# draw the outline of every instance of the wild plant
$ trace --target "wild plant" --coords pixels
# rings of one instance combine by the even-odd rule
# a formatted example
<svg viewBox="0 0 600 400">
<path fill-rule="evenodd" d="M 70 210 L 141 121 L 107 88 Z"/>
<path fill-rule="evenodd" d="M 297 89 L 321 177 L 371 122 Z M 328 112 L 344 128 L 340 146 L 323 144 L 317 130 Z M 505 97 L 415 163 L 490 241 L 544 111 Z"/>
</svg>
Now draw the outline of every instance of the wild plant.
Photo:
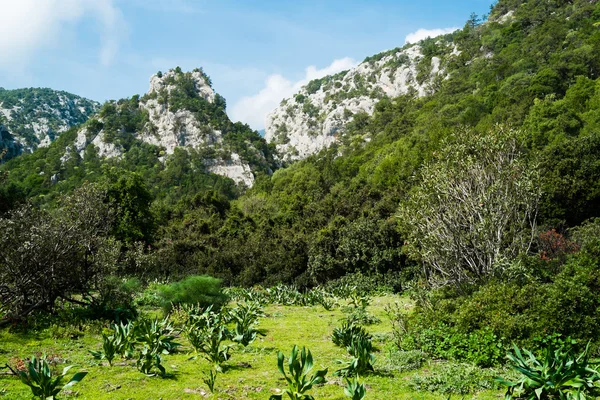
<svg viewBox="0 0 600 400">
<path fill-rule="evenodd" d="M 221 364 L 229 359 L 229 354 L 230 346 L 222 344 L 230 337 L 230 333 L 226 326 L 228 320 L 224 317 L 228 314 L 224 312 L 217 313 L 213 312 L 209 306 L 202 314 L 193 316 L 186 325 L 184 330 L 184 334 L 197 352 L 204 354 L 205 358 L 214 364 L 215 369 L 219 372 L 221 371 Z"/>
<path fill-rule="evenodd" d="M 208 374 L 205 374 L 205 378 L 203 378 L 203 382 L 207 385 L 211 393 L 214 393 L 214 388 L 216 381 L 218 371 L 214 369 L 211 369 Z"/>
<path fill-rule="evenodd" d="M 239 343 L 246 347 L 255 340 L 257 335 L 265 336 L 261 331 L 255 328 L 255 326 L 258 322 L 259 317 L 263 317 L 264 313 L 259 303 L 249 303 L 247 304 L 240 304 L 235 308 L 229 311 L 229 315 L 232 321 L 235 322 L 235 330 L 232 334 L 232 341 Z"/>
<path fill-rule="evenodd" d="M 116 339 L 115 336 L 108 336 L 104 334 L 102 336 L 102 351 L 99 352 L 90 350 L 89 352 L 94 358 L 99 360 L 106 359 L 111 367 L 112 366 L 112 362 L 116 355 L 118 354 L 117 351 Z"/>
<path fill-rule="evenodd" d="M 540 361 L 529 351 L 525 349 L 519 349 L 515 344 L 513 353 L 508 352 L 507 357 L 513 369 L 520 373 L 519 378 L 513 382 L 498 377 L 496 381 L 507 387 L 505 399 L 519 398 L 532 399 L 549 398 L 570 399 L 593 399 L 600 395 L 600 373 L 593 367 L 599 363 L 589 360 L 589 343 L 581 354 L 575 355 L 572 349 L 566 349 L 562 347 L 555 349 L 551 346 L 546 349 L 544 358 Z"/>
<path fill-rule="evenodd" d="M 21 382 L 30 387 L 34 397 L 47 400 L 48 399 L 55 400 L 60 392 L 71 387 L 82 380 L 87 374 L 87 372 L 79 372 L 73 375 L 67 383 L 61 386 L 62 381 L 66 376 L 68 372 L 73 366 L 68 366 L 64 368 L 61 374 L 57 376 L 53 376 L 49 365 L 44 357 L 38 359 L 33 355 L 31 360 L 26 363 L 26 369 L 22 370 L 12 370 L 13 373 L 20 378 Z"/>
<path fill-rule="evenodd" d="M 352 321 L 347 320 L 343 322 L 341 327 L 334 328 L 332 335 L 332 340 L 335 345 L 339 347 L 346 348 L 351 344 L 354 338 L 362 337 L 370 341 L 372 338 L 370 334 L 361 326 L 356 324 Z"/>
<path fill-rule="evenodd" d="M 139 351 L 137 365 L 140 371 L 148 375 L 152 375 L 153 366 L 157 368 L 163 377 L 165 374 L 165 369 L 161 363 L 161 354 L 168 354 L 174 351 L 181 344 L 174 342 L 175 338 L 173 328 L 166 318 L 160 322 L 158 319 L 150 320 L 140 320 L 136 328 L 136 341 L 143 346 Z"/>
<path fill-rule="evenodd" d="M 364 384 L 360 383 L 358 375 L 350 379 L 346 378 L 346 386 L 344 389 L 344 394 L 353 400 L 363 400 L 366 396 L 366 389 Z"/>
<path fill-rule="evenodd" d="M 126 324 L 122 322 L 118 324 L 113 324 L 113 328 L 115 341 L 116 353 L 121 356 L 125 358 L 132 358 L 134 354 L 136 338 L 135 337 L 135 328 L 136 326 L 134 322 L 130 321 Z"/>
<path fill-rule="evenodd" d="M 359 308 L 364 309 L 369 305 L 371 301 L 370 297 L 366 295 L 362 295 L 357 289 L 356 287 L 353 287 L 350 294 L 349 299 L 349 305 L 355 308 Z"/>
<path fill-rule="evenodd" d="M 117 355 L 127 358 L 131 358 L 134 353 L 135 338 L 134 337 L 134 325 L 131 321 L 126 324 L 122 322 L 119 324 L 112 324 L 113 331 L 113 335 L 102 334 L 102 351 L 89 351 L 91 355 L 100 360 L 105 359 L 107 360 L 110 366 L 112 366 L 112 362 Z"/>
<path fill-rule="evenodd" d="M 324 383 L 327 370 L 319 370 L 310 376 L 309 374 L 313 367 L 313 360 L 311 352 L 304 347 L 298 355 L 298 348 L 295 344 L 288 360 L 288 368 L 289 375 L 285 373 L 284 364 L 284 356 L 282 352 L 278 352 L 278 368 L 280 372 L 284 377 L 287 383 L 287 387 L 282 394 L 272 395 L 269 400 L 282 400 L 285 393 L 291 400 L 314 400 L 313 396 L 306 394 L 314 385 Z"/>
<path fill-rule="evenodd" d="M 345 362 L 343 361 L 339 361 L 344 367 L 334 372 L 334 375 L 339 376 L 354 376 L 374 371 L 373 365 L 375 362 L 375 358 L 372 353 L 373 349 L 372 343 L 370 339 L 363 336 L 354 337 L 351 343 L 347 348 L 348 353 L 352 357 L 350 361 Z"/>
</svg>

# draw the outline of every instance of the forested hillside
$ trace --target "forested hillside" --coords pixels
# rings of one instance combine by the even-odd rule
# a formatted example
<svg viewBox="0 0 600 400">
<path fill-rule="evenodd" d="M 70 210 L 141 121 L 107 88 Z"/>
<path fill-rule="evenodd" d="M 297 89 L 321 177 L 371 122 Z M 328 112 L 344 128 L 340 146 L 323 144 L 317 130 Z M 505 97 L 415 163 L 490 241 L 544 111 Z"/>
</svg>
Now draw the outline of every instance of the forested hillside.
<svg viewBox="0 0 600 400">
<path fill-rule="evenodd" d="M 0 88 L 0 154 L 3 154 L 0 161 L 4 161 L 23 152 L 30 152 L 39 147 L 46 147 L 63 132 L 86 121 L 88 117 L 98 111 L 100 104 L 96 102 L 65 92 L 44 88 L 38 88 L 7 90 Z"/>
<path fill-rule="evenodd" d="M 199 70 L 187 74 L 178 69 L 154 76 L 148 94 L 104 104 L 96 117 L 64 133 L 50 146 L 12 160 L 1 167 L 5 176 L 0 193 L 0 209 L 8 220 L 35 221 L 29 212 L 43 212 L 51 226 L 53 215 L 71 200 L 83 208 L 92 203 L 63 196 L 83 196 L 93 183 L 99 203 L 113 205 L 117 224 L 103 233 L 118 242 L 114 275 L 175 279 L 192 274 L 210 274 L 232 285 L 292 283 L 303 289 L 351 274 L 368 275 L 401 291 L 420 282 L 431 287 L 452 288 L 448 297 L 477 295 L 492 308 L 500 307 L 489 293 L 507 292 L 516 303 L 535 291 L 540 313 L 548 303 L 557 310 L 569 301 L 576 305 L 572 327 L 562 324 L 559 332 L 592 338 L 598 328 L 586 320 L 586 329 L 573 329 L 584 315 L 597 315 L 598 301 L 568 291 L 562 299 L 558 287 L 573 284 L 583 291 L 596 291 L 597 241 L 600 190 L 600 3 L 587 0 L 500 0 L 485 21 L 473 15 L 460 30 L 445 37 L 420 41 L 425 75 L 434 57 L 444 54 L 443 75 L 432 77 L 432 91 L 407 91 L 398 97 L 382 96 L 371 113 L 355 113 L 330 146 L 301 161 L 282 166 L 274 162 L 274 147 L 245 125 L 231 123 L 225 113 L 225 100 L 213 92 L 208 78 Z M 494 324 L 495 334 L 526 338 L 540 325 L 538 320 L 506 327 L 507 319 Z M 444 324 L 459 330 L 483 329 L 490 314 L 469 325 L 449 306 Z M 247 166 L 253 185 L 227 178 L 219 168 L 238 161 Z M 458 302 L 474 308 L 469 297 Z M 523 304 L 513 309 L 534 313 Z M 324 78 L 319 87 L 337 81 Z M 366 61 L 384 59 L 385 52 Z"/>
<path fill-rule="evenodd" d="M 45 363 L 64 364 L 74 356 L 98 376 L 82 386 L 92 398 L 113 398 L 114 393 L 148 393 L 182 397 L 208 394 L 197 389 L 197 355 L 209 361 L 203 381 L 218 398 L 279 398 L 296 389 L 334 398 L 345 383 L 346 396 L 363 400 L 367 378 L 367 395 L 414 398 L 414 391 L 448 395 L 478 392 L 478 398 L 497 398 L 499 386 L 507 386 L 506 398 L 598 398 L 600 377 L 591 358 L 600 354 L 600 12 L 598 0 L 499 0 L 484 19 L 473 14 L 457 32 L 368 57 L 357 69 L 311 82 L 274 112 L 264 138 L 244 124 L 231 122 L 225 113 L 226 103 L 200 68 L 187 73 L 178 68 L 152 76 L 147 94 L 106 103 L 90 119 L 86 108 L 72 122 L 84 122 L 65 131 L 50 144 L 0 164 L 0 327 L 9 326 L 15 331 L 0 330 L 0 360 L 28 386 Z M 326 369 L 304 374 L 313 364 L 311 353 L 295 345 L 309 342 L 329 365 L 337 365 L 331 385 L 323 385 Z M 66 357 L 23 360 L 23 350 L 50 343 L 52 352 L 65 343 Z M 0 386 L 0 393 L 26 391 L 16 379 Z M 151 375 L 170 376 L 160 358 L 167 355 L 174 380 L 147 379 Z M 286 393 L 272 374 L 276 362 L 288 385 Z M 0 127 L 3 142 L 14 141 L 9 121 Z M 180 338 L 196 356 L 177 354 Z M 145 375 L 134 378 L 130 371 L 133 364 Z M 42 139 L 34 135 L 27 139 L 32 147 Z M 264 320 L 268 330 L 256 329 L 259 318 Z M 162 311 L 166 319 L 150 320 Z M 10 146 L 3 156 L 17 154 Z M 283 370 L 287 358 L 291 375 Z"/>
</svg>

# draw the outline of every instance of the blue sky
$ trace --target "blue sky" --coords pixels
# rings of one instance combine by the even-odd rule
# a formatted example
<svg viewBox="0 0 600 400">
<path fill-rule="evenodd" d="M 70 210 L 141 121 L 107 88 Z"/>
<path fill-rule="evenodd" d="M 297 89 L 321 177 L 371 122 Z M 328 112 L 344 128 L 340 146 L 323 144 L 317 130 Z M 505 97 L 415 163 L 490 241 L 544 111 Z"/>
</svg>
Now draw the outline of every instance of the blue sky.
<svg viewBox="0 0 600 400">
<path fill-rule="evenodd" d="M 472 11 L 480 15 L 490 12 L 490 0 L 467 0 L 463 1 L 423 0 L 419 1 L 391 0 L 247 0 L 243 1 L 167 0 L 2 0 L 3 13 L 0 28 L 0 86 L 8 89 L 24 87 L 47 87 L 64 90 L 100 101 L 146 93 L 150 74 L 180 65 L 186 71 L 200 66 L 211 76 L 215 89 L 227 99 L 231 119 L 245 121 L 256 129 L 261 129 L 264 114 L 309 79 L 348 68 L 372 54 L 403 45 L 408 35 L 418 31 L 462 27 Z"/>
</svg>

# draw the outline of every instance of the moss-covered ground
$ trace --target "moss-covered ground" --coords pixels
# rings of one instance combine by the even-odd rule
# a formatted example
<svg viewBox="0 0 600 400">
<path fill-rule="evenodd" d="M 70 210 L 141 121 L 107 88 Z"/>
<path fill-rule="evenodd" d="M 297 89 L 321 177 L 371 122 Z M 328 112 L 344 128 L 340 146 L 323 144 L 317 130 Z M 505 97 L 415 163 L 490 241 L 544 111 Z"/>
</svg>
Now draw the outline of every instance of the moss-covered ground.
<svg viewBox="0 0 600 400">
<path fill-rule="evenodd" d="M 224 372 L 218 375 L 214 394 L 210 393 L 202 378 L 211 367 L 208 361 L 200 357 L 191 360 L 191 348 L 183 337 L 178 340 L 184 345 L 179 352 L 162 357 L 169 376 L 165 378 L 145 376 L 136 369 L 135 360 L 115 361 L 111 367 L 94 359 L 87 350 L 100 350 L 101 339 L 99 326 L 86 329 L 83 335 L 77 338 L 70 334 L 71 329 L 52 328 L 36 333 L 19 333 L 6 330 L 0 331 L 0 366 L 43 352 L 57 361 L 57 369 L 66 364 L 76 364 L 75 370 L 88 370 L 87 378 L 59 397 L 67 399 L 195 399 L 200 398 L 223 399 L 267 399 L 285 386 L 276 364 L 277 352 L 281 350 L 287 356 L 294 344 L 307 346 L 313 354 L 316 369 L 329 368 L 327 383 L 312 389 L 311 394 L 317 399 L 344 399 L 343 380 L 331 375 L 340 366 L 335 362 L 348 359 L 346 351 L 333 345 L 330 336 L 334 327 L 338 326 L 344 315 L 339 307 L 329 312 L 320 306 L 308 307 L 270 305 L 265 308 L 267 316 L 261 319 L 259 328 L 266 330 L 266 336 L 260 337 L 247 348 L 235 347 L 230 360 L 225 363 Z M 382 321 L 367 328 L 374 336 L 377 348 L 375 372 L 360 378 L 367 386 L 367 399 L 430 399 L 449 398 L 448 394 L 415 390 L 411 383 L 416 373 L 423 377 L 435 372 L 440 362 L 426 361 L 418 370 L 397 372 L 387 356 L 393 347 L 392 327 L 384 309 L 386 304 L 397 301 L 410 306 L 407 299 L 393 296 L 375 297 L 367 310 Z M 31 399 L 30 390 L 14 376 L 4 373 L 0 377 L 0 398 L 13 399 Z M 489 399 L 502 397 L 500 390 L 488 390 L 451 397 Z"/>
</svg>

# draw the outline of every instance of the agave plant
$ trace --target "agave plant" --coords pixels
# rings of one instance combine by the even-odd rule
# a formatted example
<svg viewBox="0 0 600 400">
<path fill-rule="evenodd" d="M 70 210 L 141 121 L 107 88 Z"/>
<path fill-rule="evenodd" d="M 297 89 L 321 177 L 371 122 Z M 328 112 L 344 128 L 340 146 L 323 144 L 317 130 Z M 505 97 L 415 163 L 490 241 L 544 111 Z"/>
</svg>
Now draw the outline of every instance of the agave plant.
<svg viewBox="0 0 600 400">
<path fill-rule="evenodd" d="M 118 355 L 128 358 L 132 357 L 134 352 L 134 346 L 135 342 L 134 337 L 134 324 L 131 322 L 125 324 L 121 322 L 120 324 L 113 324 L 113 335 L 102 335 L 102 351 L 88 351 L 97 359 L 106 359 L 111 367 L 113 359 Z"/>
<path fill-rule="evenodd" d="M 64 380 L 68 372 L 73 366 L 68 366 L 64 368 L 61 375 L 53 376 L 50 367 L 46 361 L 45 356 L 39 359 L 34 356 L 26 364 L 27 369 L 23 370 L 11 371 L 20 378 L 21 382 L 29 386 L 34 397 L 47 400 L 53 400 L 57 399 L 57 395 L 63 390 L 71 387 L 82 380 L 87 374 L 87 372 L 79 372 L 73 375 L 67 383 L 61 386 L 62 381 Z"/>
<path fill-rule="evenodd" d="M 310 351 L 303 347 L 299 355 L 298 348 L 295 344 L 288 360 L 288 368 L 289 375 L 285 373 L 284 364 L 284 356 L 282 352 L 278 352 L 278 369 L 284 377 L 287 382 L 287 387 L 282 394 L 272 395 L 269 400 L 282 400 L 285 393 L 291 400 L 314 400 L 314 397 L 305 393 L 317 384 L 324 383 L 327 370 L 319 370 L 309 376 L 309 374 L 313 367 L 313 359 Z"/>
<path fill-rule="evenodd" d="M 332 340 L 335 345 L 339 347 L 345 348 L 351 345 L 353 339 L 361 337 L 368 341 L 372 339 L 371 335 L 361 326 L 354 323 L 354 321 L 349 321 L 347 320 L 343 322 L 341 327 L 334 328 L 332 336 Z"/>
<path fill-rule="evenodd" d="M 214 393 L 214 389 L 218 372 L 217 370 L 211 369 L 208 374 L 205 374 L 205 378 L 203 378 L 203 382 L 207 385 L 211 393 Z"/>
<path fill-rule="evenodd" d="M 221 373 L 221 364 L 229 359 L 229 354 L 230 346 L 223 344 L 231 335 L 226 326 L 228 319 L 225 317 L 229 314 L 225 312 L 214 313 L 209 306 L 202 314 L 192 316 L 186 324 L 184 334 L 197 353 L 203 353 L 206 359 L 213 363 L 216 371 Z"/>
<path fill-rule="evenodd" d="M 540 361 L 529 351 L 525 349 L 519 349 L 515 344 L 513 353 L 508 353 L 507 358 L 514 369 L 521 374 L 519 379 L 513 383 L 502 378 L 496 380 L 507 387 L 505 399 L 519 398 L 532 399 L 540 399 L 555 398 L 569 400 L 593 399 L 600 394 L 600 375 L 597 370 L 592 367 L 598 363 L 591 362 L 589 358 L 589 342 L 584 351 L 578 356 L 574 355 L 572 350 L 565 350 L 564 346 L 556 349 L 548 347 L 545 352 L 545 357 Z"/>
<path fill-rule="evenodd" d="M 90 350 L 89 353 L 95 358 L 100 360 L 104 359 L 108 360 L 109 366 L 112 366 L 112 362 L 115 357 L 118 353 L 117 352 L 117 347 L 116 340 L 115 336 L 108 336 L 103 334 L 102 337 L 103 343 L 102 347 L 102 351 L 99 352 Z"/>
</svg>

